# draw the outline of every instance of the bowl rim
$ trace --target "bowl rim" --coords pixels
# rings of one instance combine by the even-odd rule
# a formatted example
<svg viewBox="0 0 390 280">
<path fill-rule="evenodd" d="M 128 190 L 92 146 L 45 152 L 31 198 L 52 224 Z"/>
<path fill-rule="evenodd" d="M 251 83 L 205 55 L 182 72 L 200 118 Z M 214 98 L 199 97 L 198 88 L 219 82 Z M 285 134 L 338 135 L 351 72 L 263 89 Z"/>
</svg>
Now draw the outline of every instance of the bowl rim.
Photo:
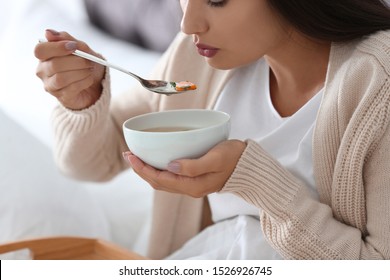
<svg viewBox="0 0 390 280">
<path fill-rule="evenodd" d="M 173 135 L 171 134 L 189 133 L 201 130 L 207 130 L 212 129 L 216 127 L 221 126 L 225 124 L 230 122 L 231 116 L 227 113 L 222 111 L 210 109 L 171 109 L 173 110 L 168 110 L 152 112 L 147 113 L 135 116 L 130 118 L 125 121 L 124 121 L 122 126 L 124 131 L 131 131 L 135 133 L 146 134 L 153 134 L 158 133 L 159 135 L 168 134 Z M 182 131 L 157 132 L 149 131 L 136 130 L 136 129 L 129 128 L 125 125 L 129 122 L 140 118 L 152 115 L 181 112 L 190 112 L 188 111 L 195 112 L 208 112 L 217 113 L 225 116 L 226 120 L 223 122 L 213 125 L 205 127 L 195 128 L 190 130 Z"/>
</svg>

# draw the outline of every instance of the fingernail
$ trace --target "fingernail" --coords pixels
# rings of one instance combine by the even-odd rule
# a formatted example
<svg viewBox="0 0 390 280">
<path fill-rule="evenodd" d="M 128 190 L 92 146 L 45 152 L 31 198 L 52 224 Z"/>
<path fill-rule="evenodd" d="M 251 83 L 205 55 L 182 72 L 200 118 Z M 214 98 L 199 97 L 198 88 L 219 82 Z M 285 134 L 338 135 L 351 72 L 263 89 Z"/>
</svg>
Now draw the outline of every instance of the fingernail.
<svg viewBox="0 0 390 280">
<path fill-rule="evenodd" d="M 71 41 L 70 41 L 65 44 L 65 48 L 70 51 L 73 51 L 77 49 L 77 42 Z"/>
<path fill-rule="evenodd" d="M 131 154 L 128 152 L 123 152 L 122 155 L 125 161 L 130 164 L 129 155 Z"/>
<path fill-rule="evenodd" d="M 181 167 L 180 163 L 175 161 L 171 162 L 170 162 L 167 167 L 167 170 L 173 173 L 177 173 L 176 174 L 180 173 Z"/>
<path fill-rule="evenodd" d="M 46 29 L 46 31 L 50 33 L 55 36 L 57 36 L 61 34 L 57 31 L 53 29 Z"/>
</svg>

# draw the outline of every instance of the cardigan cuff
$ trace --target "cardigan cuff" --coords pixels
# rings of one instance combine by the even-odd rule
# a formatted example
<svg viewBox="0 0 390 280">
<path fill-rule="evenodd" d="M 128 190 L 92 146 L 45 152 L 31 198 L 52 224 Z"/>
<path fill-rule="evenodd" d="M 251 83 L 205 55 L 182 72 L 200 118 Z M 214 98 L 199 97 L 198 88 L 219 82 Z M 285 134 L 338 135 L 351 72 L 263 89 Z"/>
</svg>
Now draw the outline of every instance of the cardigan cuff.
<svg viewBox="0 0 390 280">
<path fill-rule="evenodd" d="M 103 124 L 109 114 L 109 109 L 111 96 L 110 85 L 110 76 L 108 66 L 106 69 L 105 77 L 102 81 L 102 92 L 100 98 L 96 102 L 96 103 L 87 108 L 80 110 L 72 110 L 67 108 L 60 104 L 55 108 L 52 114 L 53 125 L 55 129 L 61 129 L 63 133 L 68 133 L 72 131 L 79 133 L 81 133 L 89 131 L 100 124 Z"/>
<path fill-rule="evenodd" d="M 298 192 L 301 188 L 300 182 L 290 173 L 285 169 L 274 159 L 268 154 L 255 142 L 251 140 L 247 140 L 247 146 L 230 178 L 229 178 L 221 192 L 227 192 L 235 194 L 257 207 L 262 209 L 275 218 L 279 217 L 281 218 L 285 216 L 285 212 L 289 205 L 295 198 Z"/>
</svg>

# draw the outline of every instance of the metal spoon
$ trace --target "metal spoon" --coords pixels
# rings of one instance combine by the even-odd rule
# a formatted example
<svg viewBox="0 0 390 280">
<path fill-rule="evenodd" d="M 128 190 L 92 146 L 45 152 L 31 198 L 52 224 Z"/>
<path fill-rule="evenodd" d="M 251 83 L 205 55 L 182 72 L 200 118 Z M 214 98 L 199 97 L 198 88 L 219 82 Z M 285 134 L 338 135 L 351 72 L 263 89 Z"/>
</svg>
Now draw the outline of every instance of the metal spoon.
<svg viewBox="0 0 390 280">
<path fill-rule="evenodd" d="M 113 64 L 107 61 L 102 59 L 95 56 L 79 50 L 75 50 L 72 54 L 94 62 L 102 65 L 108 67 L 115 69 L 131 76 L 140 82 L 142 86 L 150 91 L 155 92 L 161 94 L 169 95 L 174 94 L 179 94 L 187 91 L 196 89 L 195 85 L 189 82 L 179 82 L 181 83 L 163 81 L 161 80 L 148 80 L 144 79 L 133 73 L 119 66 Z M 44 39 L 40 39 L 39 42 L 48 42 Z"/>
</svg>

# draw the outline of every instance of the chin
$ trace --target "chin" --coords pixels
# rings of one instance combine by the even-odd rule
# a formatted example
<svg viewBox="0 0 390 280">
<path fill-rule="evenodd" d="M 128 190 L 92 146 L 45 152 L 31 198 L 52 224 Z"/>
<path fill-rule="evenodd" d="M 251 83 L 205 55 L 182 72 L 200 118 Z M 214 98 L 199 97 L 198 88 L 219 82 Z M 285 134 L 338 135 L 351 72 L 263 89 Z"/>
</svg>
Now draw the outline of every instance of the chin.
<svg viewBox="0 0 390 280">
<path fill-rule="evenodd" d="M 243 61 L 233 60 L 223 59 L 211 58 L 207 58 L 206 60 L 209 65 L 213 68 L 220 70 L 229 70 L 241 67 L 252 63 L 259 59 L 259 58 L 254 59 L 249 61 Z"/>
<path fill-rule="evenodd" d="M 220 70 L 228 70 L 233 69 L 239 67 L 239 65 L 237 65 L 229 63 L 218 61 L 218 62 L 211 59 L 206 59 L 207 63 L 213 68 Z"/>
</svg>

